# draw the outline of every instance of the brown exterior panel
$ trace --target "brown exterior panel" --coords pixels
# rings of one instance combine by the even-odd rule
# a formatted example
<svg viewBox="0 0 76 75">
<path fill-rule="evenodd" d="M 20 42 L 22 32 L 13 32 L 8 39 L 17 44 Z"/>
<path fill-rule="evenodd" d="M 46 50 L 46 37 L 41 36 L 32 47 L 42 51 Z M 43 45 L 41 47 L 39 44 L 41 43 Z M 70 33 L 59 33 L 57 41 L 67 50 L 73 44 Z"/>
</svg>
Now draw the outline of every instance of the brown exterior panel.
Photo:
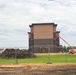
<svg viewBox="0 0 76 75">
<path fill-rule="evenodd" d="M 33 34 L 33 27 L 31 27 L 31 31 Z"/>
<path fill-rule="evenodd" d="M 53 26 L 53 32 L 56 32 L 56 26 Z"/>
<path fill-rule="evenodd" d="M 43 25 L 45 26 L 41 25 L 38 25 L 34 26 L 34 39 L 42 39 L 53 38 L 53 26 L 51 25 Z"/>
</svg>

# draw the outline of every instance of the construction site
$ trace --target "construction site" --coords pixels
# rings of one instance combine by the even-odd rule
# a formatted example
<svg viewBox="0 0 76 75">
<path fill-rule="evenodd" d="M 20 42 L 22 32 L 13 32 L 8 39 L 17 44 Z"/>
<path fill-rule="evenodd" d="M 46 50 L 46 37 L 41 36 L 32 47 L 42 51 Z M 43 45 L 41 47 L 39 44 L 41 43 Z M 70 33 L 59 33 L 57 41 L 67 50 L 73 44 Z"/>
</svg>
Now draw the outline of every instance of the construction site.
<svg viewBox="0 0 76 75">
<path fill-rule="evenodd" d="M 17 53 L 17 57 L 20 58 L 26 58 L 37 57 L 33 54 L 36 53 L 49 53 L 47 52 L 52 53 L 57 53 L 61 52 L 60 43 L 60 39 L 71 48 L 68 52 L 72 54 L 76 53 L 76 50 L 74 49 L 73 48 L 65 39 L 60 36 L 60 31 L 58 31 L 56 30 L 57 26 L 57 24 L 53 23 L 34 23 L 31 25 L 29 25 L 30 29 L 30 32 L 28 32 L 29 46 L 28 50 L 24 50 L 9 48 L 11 49 L 7 48 L 6 49 L 2 51 L 1 49 L 0 52 L 1 50 L 0 55 L 0 57 L 3 58 L 15 58 L 15 54 Z"/>
<path fill-rule="evenodd" d="M 54 53 L 55 52 L 59 52 L 60 51 L 59 48 L 60 43 L 59 39 L 60 38 L 55 35 L 59 35 L 60 31 L 56 31 L 57 24 L 51 23 L 32 23 L 34 24 L 28 26 L 30 26 L 30 32 L 28 32 L 29 36 L 29 50 L 30 50 L 35 53 L 47 53 L 48 52 L 47 48 L 49 47 L 50 48 L 50 52 Z"/>
<path fill-rule="evenodd" d="M 41 63 L 42 64 L 28 64 L 14 65 L 0 65 L 0 75 L 76 75 L 76 64 L 50 64 L 52 65 L 48 64 L 49 65 L 45 64 Z"/>
<path fill-rule="evenodd" d="M 53 23 L 33 23 L 33 24 L 28 26 L 30 27 L 30 32 L 28 32 L 29 38 L 29 50 L 34 53 L 48 53 L 48 51 L 52 53 L 59 53 L 61 51 L 60 44 L 60 39 L 71 48 L 69 51 L 69 53 L 73 53 L 72 54 L 76 52 L 75 48 L 74 50 L 73 48 L 64 38 L 60 36 L 60 31 L 57 31 L 57 24 Z"/>
<path fill-rule="evenodd" d="M 75 65 L 76 59 L 75 61 L 76 57 L 76 51 L 64 38 L 60 36 L 60 31 L 58 31 L 56 30 L 57 24 L 53 23 L 34 23 L 31 25 L 29 25 L 30 29 L 30 32 L 28 32 L 29 46 L 28 50 L 16 49 L 12 49 L 14 48 L 10 49 L 8 48 L 4 50 L 0 51 L 0 75 L 76 75 L 76 63 Z M 64 50 L 62 53 L 60 46 L 60 39 L 71 48 L 69 50 L 64 52 Z"/>
</svg>

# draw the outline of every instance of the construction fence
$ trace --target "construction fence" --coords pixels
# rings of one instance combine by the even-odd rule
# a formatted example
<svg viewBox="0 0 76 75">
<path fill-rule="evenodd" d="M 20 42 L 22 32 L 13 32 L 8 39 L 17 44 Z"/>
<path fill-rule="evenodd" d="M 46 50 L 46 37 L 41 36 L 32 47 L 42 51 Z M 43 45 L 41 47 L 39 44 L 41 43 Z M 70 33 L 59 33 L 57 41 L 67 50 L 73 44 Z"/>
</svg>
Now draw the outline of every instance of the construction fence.
<svg viewBox="0 0 76 75">
<path fill-rule="evenodd" d="M 76 56 L 75 52 L 74 54 L 69 54 L 69 52 L 65 51 L 67 52 L 61 51 L 58 50 L 57 53 L 54 48 L 49 46 L 44 47 L 40 47 L 36 46 L 38 47 L 32 47 L 31 50 L 19 49 L 14 49 L 16 48 L 11 49 L 7 49 L 0 54 L 1 61 L 2 60 L 6 59 L 7 62 L 8 60 L 8 58 L 11 63 L 8 64 L 21 63 L 70 63 L 74 62 L 72 63 L 76 62 L 75 58 Z M 37 49 L 39 49 L 39 52 L 36 52 Z M 7 63 L 6 61 L 5 65 Z M 5 62 L 0 62 L 3 63 Z M 60 49 L 59 47 L 58 49 Z M 55 52 L 53 52 L 54 50 Z"/>
<path fill-rule="evenodd" d="M 1 54 L 0 55 L 0 62 L 1 60 L 0 65 L 0 75 L 76 75 L 76 63 L 75 65 L 76 59 L 76 54 L 70 54 L 67 52 L 58 52 L 52 53 L 51 50 L 53 48 L 47 47 L 43 47 L 41 48 L 42 47 L 38 48 L 42 50 L 42 52 L 38 53 L 37 53 L 34 51 L 16 49 L 15 48 L 13 49 L 7 49 Z M 45 51 L 46 49 L 47 51 L 47 52 Z"/>
</svg>

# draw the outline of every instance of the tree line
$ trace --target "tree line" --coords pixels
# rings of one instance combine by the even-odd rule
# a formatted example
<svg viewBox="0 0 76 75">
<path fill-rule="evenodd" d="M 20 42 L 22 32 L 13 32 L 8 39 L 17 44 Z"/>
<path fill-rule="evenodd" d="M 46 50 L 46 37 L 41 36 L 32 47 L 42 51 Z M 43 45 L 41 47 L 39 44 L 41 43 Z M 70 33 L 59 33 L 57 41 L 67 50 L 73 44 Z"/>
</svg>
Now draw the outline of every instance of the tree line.
<svg viewBox="0 0 76 75">
<path fill-rule="evenodd" d="M 64 46 L 60 45 L 60 51 L 64 52 L 68 52 L 69 50 L 73 48 L 74 49 L 76 49 L 76 46 L 71 46 L 73 47 L 68 46 Z"/>
</svg>

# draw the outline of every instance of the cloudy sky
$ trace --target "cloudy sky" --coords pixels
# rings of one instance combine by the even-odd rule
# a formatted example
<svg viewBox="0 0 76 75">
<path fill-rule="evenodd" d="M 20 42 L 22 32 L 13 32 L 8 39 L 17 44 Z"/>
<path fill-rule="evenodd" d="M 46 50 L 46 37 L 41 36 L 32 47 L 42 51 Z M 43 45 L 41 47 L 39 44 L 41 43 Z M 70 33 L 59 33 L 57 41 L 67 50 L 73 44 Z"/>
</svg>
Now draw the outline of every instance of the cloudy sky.
<svg viewBox="0 0 76 75">
<path fill-rule="evenodd" d="M 35 23 L 46 23 L 50 22 L 49 23 L 53 22 L 57 24 L 58 24 L 57 30 L 60 31 L 60 36 L 64 38 L 70 45 L 72 45 L 76 46 L 76 0 L 0 0 L 0 47 L 23 47 L 28 48 L 28 36 L 27 32 L 29 32 L 30 31 L 29 26 L 30 24 Z M 65 45 L 67 45 L 61 40 L 60 39 L 60 44 Z"/>
</svg>

